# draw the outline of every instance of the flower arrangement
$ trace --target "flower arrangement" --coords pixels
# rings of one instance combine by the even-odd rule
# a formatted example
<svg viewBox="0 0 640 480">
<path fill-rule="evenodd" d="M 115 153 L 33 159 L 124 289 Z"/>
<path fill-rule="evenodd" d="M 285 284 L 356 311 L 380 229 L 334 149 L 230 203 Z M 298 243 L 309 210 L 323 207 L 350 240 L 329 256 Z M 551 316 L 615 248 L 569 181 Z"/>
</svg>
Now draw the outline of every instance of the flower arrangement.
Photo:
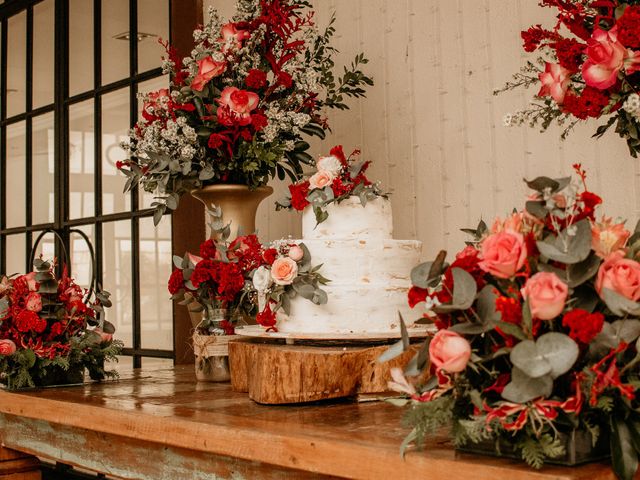
<svg viewBox="0 0 640 480">
<path fill-rule="evenodd" d="M 209 239 L 200 245 L 200 257 L 188 253 L 184 258 L 174 257 L 176 268 L 169 279 L 168 288 L 173 300 L 181 300 L 185 305 L 200 304 L 190 310 L 210 312 L 223 309 L 229 313 L 223 321 L 204 314 L 204 320 L 197 326 L 200 334 L 232 335 L 236 324 L 243 316 L 257 315 L 257 322 L 270 330 L 276 330 L 276 313 L 280 308 L 289 313 L 289 299 L 300 295 L 318 304 L 327 303 L 327 294 L 319 286 L 328 282 L 319 272 L 320 266 L 312 266 L 310 253 L 304 244 L 297 244 L 284 240 L 263 246 L 255 234 L 240 236 L 229 243 L 230 225 L 222 226 L 222 212 L 214 210 L 212 228 L 219 236 L 218 240 Z"/>
<path fill-rule="evenodd" d="M 111 306 L 108 292 L 103 291 L 96 294 L 93 303 L 85 303 L 86 292 L 69 277 L 65 268 L 60 279 L 54 276 L 54 265 L 37 258 L 34 271 L 28 274 L 12 277 L 3 276 L 0 282 L 0 381 L 10 389 L 39 386 L 60 382 L 67 372 L 76 372 L 82 382 L 82 372 L 85 367 L 93 380 L 116 377 L 117 372 L 105 370 L 105 361 L 116 360 L 123 343 L 113 339 L 114 326 L 104 319 L 104 307 Z"/>
<path fill-rule="evenodd" d="M 123 145 L 132 158 L 117 165 L 128 178 L 124 191 L 130 190 L 141 184 L 146 191 L 157 194 L 157 223 L 166 209 L 176 209 L 181 194 L 208 184 L 224 183 L 241 184 L 254 188 L 264 185 L 275 176 L 283 180 L 287 174 L 294 182 L 302 173 L 302 164 L 312 163 L 312 158 L 306 151 L 310 145 L 303 140 L 304 135 L 323 137 L 329 126 L 322 112 L 327 108 L 346 109 L 345 97 L 362 97 L 372 81 L 360 68 L 368 60 L 359 53 L 340 77 L 333 74 L 335 49 L 331 45 L 334 17 L 324 31 L 319 31 L 314 21 L 314 13 L 309 2 L 293 0 L 238 0 L 236 14 L 230 22 L 223 23 L 215 10 L 211 9 L 208 23 L 194 32 L 195 46 L 190 55 L 183 59 L 166 43 L 168 56 L 162 69 L 173 76 L 170 87 L 143 96 L 143 118 L 131 132 L 129 142 Z"/>
<path fill-rule="evenodd" d="M 419 265 L 412 272 L 412 287 L 409 293 L 409 305 L 426 305 L 426 322 L 434 322 L 437 330 L 405 372 L 396 369 L 391 387 L 409 396 L 398 403 L 410 405 L 406 419 L 413 429 L 406 442 L 422 442 L 425 436 L 448 424 L 456 447 L 488 441 L 510 450 L 538 469 L 545 460 L 565 454 L 561 436 L 575 430 L 586 432 L 594 442 L 609 439 L 614 471 L 620 479 L 634 479 L 640 453 L 640 338 L 640 230 L 629 232 L 623 222 L 604 217 L 596 219 L 595 211 L 602 199 L 586 189 L 584 171 L 576 165 L 583 187 L 572 184 L 570 178 L 554 179 L 540 177 L 526 183 L 536 192 L 528 198 L 525 209 L 495 220 L 490 228 L 482 221 L 476 230 L 466 230 L 474 237 L 448 266 L 443 251 L 435 261 Z M 434 374 L 424 383 L 405 378 L 416 378 L 423 368 Z"/>
<path fill-rule="evenodd" d="M 293 209 L 297 211 L 303 211 L 308 205 L 312 206 L 318 224 L 328 219 L 327 207 L 333 203 L 339 203 L 352 196 L 358 196 L 363 206 L 368 202 L 378 197 L 388 198 L 388 194 L 382 191 L 379 184 L 371 182 L 366 176 L 366 172 L 372 162 L 360 160 L 360 150 L 354 150 L 347 158 L 344 153 L 342 145 L 331 148 L 329 156 L 320 156 L 316 163 L 314 172 L 307 178 L 289 185 L 289 194 L 276 203 L 276 210 Z"/>
<path fill-rule="evenodd" d="M 540 85 L 536 98 L 527 109 L 506 115 L 504 121 L 505 125 L 519 125 L 525 123 L 545 130 L 555 121 L 564 128 L 562 135 L 563 140 L 577 123 L 591 118 L 606 119 L 606 123 L 598 127 L 594 136 L 600 137 L 615 124 L 615 132 L 626 140 L 631 156 L 637 157 L 640 147 L 638 132 L 640 125 L 640 75 L 637 73 L 640 69 L 640 3 L 636 0 L 543 0 L 539 5 L 557 10 L 557 22 L 551 30 L 535 25 L 521 33 L 525 52 L 539 51 L 542 55 L 534 62 L 528 62 L 503 89 L 496 92 L 535 85 Z"/>
</svg>

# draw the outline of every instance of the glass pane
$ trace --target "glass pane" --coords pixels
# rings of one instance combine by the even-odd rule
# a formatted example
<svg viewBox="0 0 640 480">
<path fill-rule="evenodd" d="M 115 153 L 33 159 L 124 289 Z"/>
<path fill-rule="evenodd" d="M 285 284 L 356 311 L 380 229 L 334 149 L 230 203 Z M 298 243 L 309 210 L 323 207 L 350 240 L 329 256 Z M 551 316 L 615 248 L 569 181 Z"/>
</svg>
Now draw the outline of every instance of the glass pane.
<svg viewBox="0 0 640 480">
<path fill-rule="evenodd" d="M 138 0 L 138 71 L 142 72 L 156 68 L 161 66 L 161 58 L 164 54 L 164 48 L 159 44 L 158 39 L 167 40 L 169 37 L 169 6 L 167 0 Z"/>
<path fill-rule="evenodd" d="M 93 14 L 93 2 L 85 0 L 69 0 L 69 92 L 70 96 L 93 89 L 94 83 L 94 66 L 93 51 L 94 45 L 93 38 L 94 32 L 93 27 L 94 23 Z"/>
<path fill-rule="evenodd" d="M 169 75 L 155 78 L 138 84 L 138 92 L 145 93 L 156 91 L 169 86 Z M 147 192 L 140 186 L 139 189 L 139 209 L 152 208 L 150 203 L 154 202 L 154 194 Z M 141 115 L 143 104 L 142 99 L 138 99 L 137 105 L 138 119 L 142 118 Z"/>
<path fill-rule="evenodd" d="M 52 261 L 56 259 L 55 244 L 56 242 L 54 234 L 50 233 L 46 233 L 40 240 L 37 249 L 36 249 L 34 258 L 40 258 L 42 255 L 42 259 L 46 261 Z M 35 242 L 41 233 L 42 232 L 33 232 L 32 241 L 32 246 L 35 245 Z M 58 258 L 59 263 L 64 264 L 66 260 L 61 252 L 61 258 Z"/>
<path fill-rule="evenodd" d="M 11 117 L 17 114 L 23 113 L 26 109 L 26 11 L 9 18 L 8 22 L 7 57 L 7 118 Z"/>
<path fill-rule="evenodd" d="M 71 274 L 78 284 L 85 288 L 89 288 L 93 274 L 93 267 L 89 247 L 83 237 L 77 233 L 71 233 L 70 238 Z M 88 236 L 93 245 L 95 245 L 94 228 L 92 225 L 75 228 L 80 230 Z"/>
<path fill-rule="evenodd" d="M 167 282 L 172 270 L 171 237 L 171 229 L 170 222 L 161 222 L 159 226 L 155 228 L 151 217 L 140 218 L 140 278 L 145 280 L 140 284 L 141 310 L 141 340 L 143 348 L 173 350 L 173 325 L 172 304 L 167 289 Z"/>
<path fill-rule="evenodd" d="M 169 369 L 173 368 L 174 364 L 172 359 L 153 358 L 147 357 L 143 357 L 141 361 L 143 368 L 151 370 L 158 370 Z"/>
<path fill-rule="evenodd" d="M 54 47 L 54 0 L 46 0 L 34 6 L 33 31 L 33 88 L 32 107 L 36 108 L 53 103 L 54 93 L 54 62 L 55 58 Z"/>
<path fill-rule="evenodd" d="M 94 195 L 94 111 L 92 99 L 69 106 L 69 205 L 70 219 L 95 216 Z"/>
<path fill-rule="evenodd" d="M 10 235 L 6 237 L 6 264 L 7 268 L 6 273 L 9 275 L 16 273 L 25 274 L 26 254 L 26 238 L 24 234 L 19 234 L 17 235 Z"/>
<path fill-rule="evenodd" d="M 102 200 L 102 210 L 104 214 L 126 211 L 131 210 L 130 194 L 123 194 L 123 187 L 127 178 L 117 170 L 116 162 L 127 159 L 127 154 L 120 146 L 121 142 L 127 140 L 130 123 L 129 89 L 125 88 L 103 96 L 102 101 Z"/>
<path fill-rule="evenodd" d="M 129 77 L 129 44 L 129 0 L 111 0 L 107 2 L 102 2 L 102 28 L 101 32 L 102 66 L 102 84 L 105 85 L 121 79 Z"/>
<path fill-rule="evenodd" d="M 116 327 L 115 337 L 124 341 L 126 347 L 132 347 L 133 317 L 131 264 L 132 260 L 131 223 L 129 220 L 103 223 L 103 287 L 112 294 L 113 306 L 107 311 L 107 317 Z"/>
<path fill-rule="evenodd" d="M 26 171 L 25 148 L 26 137 L 25 132 L 25 121 L 7 126 L 7 153 L 6 174 L 7 176 L 5 201 L 12 207 L 6 209 L 6 225 L 8 228 L 26 225 Z"/>
<path fill-rule="evenodd" d="M 32 188 L 33 224 L 54 222 L 54 116 L 52 112 L 33 118 L 32 131 L 32 163 L 33 167 L 32 180 Z"/>
</svg>

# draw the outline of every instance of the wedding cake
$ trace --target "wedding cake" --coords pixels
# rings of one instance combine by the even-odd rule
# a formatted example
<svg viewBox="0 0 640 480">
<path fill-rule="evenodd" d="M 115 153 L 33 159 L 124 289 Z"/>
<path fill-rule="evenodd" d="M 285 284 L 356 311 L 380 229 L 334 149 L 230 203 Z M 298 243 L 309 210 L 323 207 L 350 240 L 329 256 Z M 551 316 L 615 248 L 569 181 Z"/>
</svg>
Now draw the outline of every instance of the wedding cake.
<svg viewBox="0 0 640 480">
<path fill-rule="evenodd" d="M 407 292 L 411 285 L 410 274 L 413 267 L 420 262 L 422 242 L 413 240 L 395 240 L 392 236 L 392 217 L 391 204 L 387 198 L 380 197 L 367 201 L 363 208 L 360 197 L 351 196 L 338 203 L 331 203 L 327 208 L 328 217 L 318 225 L 312 208 L 306 208 L 303 213 L 303 238 L 298 241 L 306 245 L 316 265 L 322 264 L 322 273 L 332 281 L 322 288 L 328 293 L 328 303 L 317 305 L 301 297 L 291 299 L 290 311 L 288 315 L 280 309 L 277 314 L 277 331 L 311 334 L 344 334 L 397 333 L 399 329 L 398 310 L 402 313 L 406 323 L 411 325 L 414 316 L 407 305 Z"/>
</svg>

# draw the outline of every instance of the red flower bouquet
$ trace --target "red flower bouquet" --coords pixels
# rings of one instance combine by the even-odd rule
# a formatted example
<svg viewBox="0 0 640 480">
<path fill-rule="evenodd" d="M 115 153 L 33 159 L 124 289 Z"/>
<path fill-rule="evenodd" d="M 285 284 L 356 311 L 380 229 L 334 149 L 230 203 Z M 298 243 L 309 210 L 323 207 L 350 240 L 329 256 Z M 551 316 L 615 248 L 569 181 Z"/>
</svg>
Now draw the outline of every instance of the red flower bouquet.
<svg viewBox="0 0 640 480">
<path fill-rule="evenodd" d="M 640 40 L 640 3 L 636 0 L 543 0 L 541 6 L 557 9 L 557 21 L 553 29 L 547 29 L 538 24 L 521 33 L 525 51 L 542 53 L 536 63 L 530 62 L 499 92 L 523 86 L 539 85 L 537 96 L 528 109 L 504 116 L 506 125 L 527 123 L 532 126 L 538 125 L 545 131 L 554 120 L 565 127 L 562 137 L 566 137 L 576 123 L 592 118 L 605 118 L 606 122 L 597 129 L 595 137 L 600 137 L 615 124 L 616 133 L 626 140 L 632 157 L 636 157 L 640 149 L 638 130 L 640 123 Z"/>
<path fill-rule="evenodd" d="M 10 389 L 38 386 L 53 383 L 67 371 L 80 372 L 79 381 L 82 380 L 82 369 L 87 368 L 92 379 L 100 380 L 106 377 L 114 377 L 117 373 L 103 369 L 105 360 L 115 360 L 123 344 L 111 338 L 115 330 L 112 324 L 103 319 L 104 308 L 111 305 L 108 292 L 98 292 L 93 303 L 85 303 L 86 292 L 73 281 L 65 271 L 59 280 L 54 276 L 52 264 L 36 259 L 34 272 L 16 277 L 2 277 L 0 284 L 0 381 Z"/>
<path fill-rule="evenodd" d="M 209 184 L 226 183 L 242 184 L 253 188 L 265 185 L 273 177 L 297 179 L 302 175 L 302 165 L 313 161 L 306 151 L 310 146 L 302 139 L 307 135 L 324 137 L 328 125 L 323 112 L 326 108 L 346 109 L 345 97 L 363 97 L 366 87 L 374 82 L 359 69 L 368 61 L 360 53 L 339 78 L 333 74 L 335 49 L 329 44 L 334 33 L 333 18 L 323 33 L 318 30 L 310 4 L 293 0 L 250 0 L 238 2 L 237 13 L 230 22 L 223 23 L 212 8 L 209 22 L 194 32 L 195 46 L 189 57 L 180 58 L 175 50 L 167 45 L 168 56 L 163 70 L 172 75 L 171 87 L 144 96 L 143 117 L 130 134 L 130 141 L 125 147 L 131 154 L 131 159 L 117 165 L 128 178 L 126 189 L 133 189 L 139 182 L 146 191 L 158 194 L 156 223 L 166 208 L 175 209 L 181 194 Z"/>
<path fill-rule="evenodd" d="M 331 148 L 329 156 L 322 156 L 317 160 L 314 171 L 308 178 L 289 185 L 289 195 L 276 203 L 276 209 L 293 209 L 302 212 L 307 206 L 311 205 L 315 214 L 317 223 L 321 223 L 328 218 L 327 206 L 333 203 L 338 203 L 352 196 L 358 196 L 363 206 L 369 201 L 381 196 L 387 198 L 387 194 L 382 192 L 379 185 L 369 180 L 365 174 L 372 162 L 360 160 L 360 150 L 354 150 L 347 158 L 344 153 L 342 145 Z"/>
<path fill-rule="evenodd" d="M 421 442 L 425 436 L 448 424 L 456 447 L 485 442 L 491 446 L 499 444 L 502 452 L 518 455 L 535 468 L 566 453 L 563 439 L 573 432 L 582 432 L 595 445 L 609 442 L 614 471 L 620 479 L 634 479 L 640 452 L 640 348 L 640 229 L 631 234 L 622 223 L 594 215 L 601 198 L 586 189 L 584 171 L 575 166 L 582 180 L 581 189 L 568 178 L 554 180 L 543 176 L 526 183 L 536 192 L 528 198 L 525 209 L 495 220 L 490 228 L 482 221 L 476 230 L 466 230 L 474 237 L 449 266 L 443 251 L 435 261 L 417 266 L 412 273 L 411 305 L 423 305 L 427 312 L 423 321 L 435 323 L 437 330 L 404 373 L 396 369 L 391 387 L 407 394 L 409 398 L 398 403 L 410 405 L 406 419 L 413 429 L 407 441 Z M 429 369 L 432 375 L 426 383 L 417 385 L 403 375 L 419 378 L 422 369 Z"/>
</svg>

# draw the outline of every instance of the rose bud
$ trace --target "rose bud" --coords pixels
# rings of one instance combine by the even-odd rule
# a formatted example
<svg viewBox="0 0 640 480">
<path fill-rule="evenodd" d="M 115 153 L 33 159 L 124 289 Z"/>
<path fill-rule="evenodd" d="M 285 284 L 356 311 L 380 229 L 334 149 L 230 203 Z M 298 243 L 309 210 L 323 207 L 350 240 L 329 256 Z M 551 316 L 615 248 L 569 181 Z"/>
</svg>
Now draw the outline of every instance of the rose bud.
<svg viewBox="0 0 640 480">
<path fill-rule="evenodd" d="M 457 333 L 447 330 L 440 330 L 434 336 L 429 345 L 429 354 L 431 362 L 436 368 L 451 373 L 462 372 L 466 367 L 471 354 L 471 348 L 469 342 Z"/>
</svg>

